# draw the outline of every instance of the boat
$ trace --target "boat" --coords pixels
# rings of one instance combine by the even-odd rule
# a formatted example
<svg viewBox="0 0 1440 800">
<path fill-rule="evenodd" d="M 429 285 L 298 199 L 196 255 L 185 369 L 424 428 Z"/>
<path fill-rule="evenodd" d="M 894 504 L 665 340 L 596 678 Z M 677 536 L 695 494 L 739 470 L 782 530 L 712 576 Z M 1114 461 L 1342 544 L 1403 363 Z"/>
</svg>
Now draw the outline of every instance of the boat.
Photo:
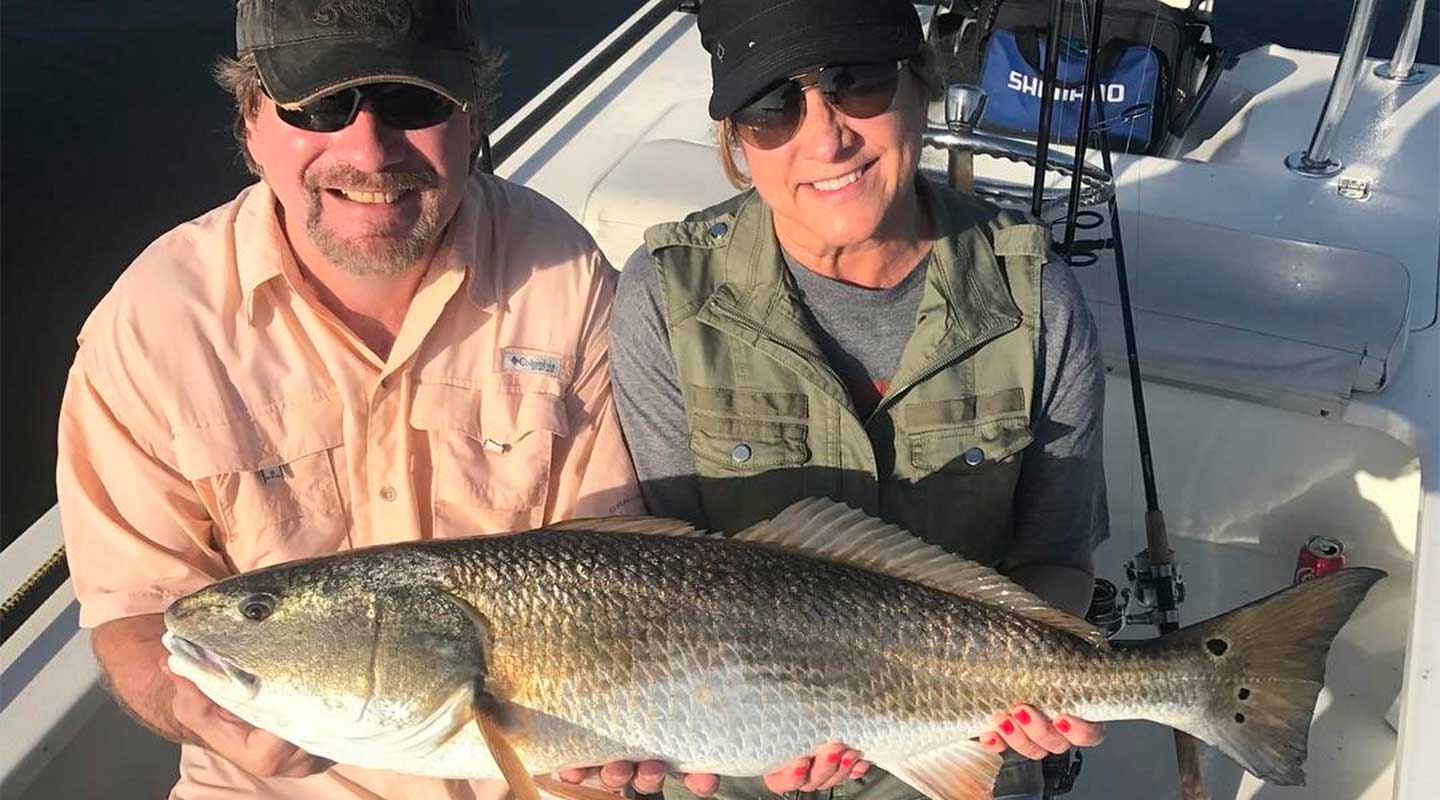
<svg viewBox="0 0 1440 800">
<path fill-rule="evenodd" d="M 1267 45 L 1235 55 L 1187 132 L 1158 155 L 1116 153 L 1109 176 L 1125 247 L 1153 470 L 1185 596 L 1178 613 L 1184 624 L 1204 619 L 1292 583 L 1298 552 L 1313 535 L 1343 541 L 1351 564 L 1381 567 L 1388 572 L 1335 642 L 1311 731 L 1306 787 L 1269 787 L 1208 747 L 1199 758 L 1205 784 L 1215 799 L 1421 800 L 1440 796 L 1440 538 L 1440 70 L 1415 61 L 1425 0 L 1413 0 L 1392 58 L 1366 58 L 1377 0 L 1356 0 L 1345 47 L 1337 54 Z M 651 0 L 494 132 L 488 156 L 496 173 L 551 197 L 585 225 L 613 264 L 623 265 L 650 226 L 730 197 L 705 108 L 710 75 L 692 14 L 677 10 L 675 0 Z M 62 541 L 53 508 L 0 555 L 0 582 L 7 608 L 30 607 L 0 646 L 0 794 L 12 798 L 159 797 L 175 780 L 176 748 L 137 729 L 103 692 L 68 580 L 54 567 Z M 1128 637 L 1154 636 L 1154 573 L 1135 557 L 1145 550 L 1147 505 L 1114 257 L 1102 250 L 1093 265 L 1075 269 L 1101 332 L 1107 371 L 1106 458 L 1112 533 L 1095 556 L 1100 575 L 1130 593 Z M 1071 798 L 1144 798 L 1173 795 L 1176 764 L 1170 732 L 1150 723 L 1110 723 L 1104 746 L 1087 750 Z M 973 157 L 976 180 L 1002 194 L 1029 186 L 1031 166 L 981 152 Z M 943 181 L 949 152 L 936 147 L 921 168 Z M 936 107 L 932 141 L 943 145 L 950 120 Z M 1056 174 L 1047 189 L 1063 195 L 1066 179 Z M 1057 161 L 1074 154 L 1056 144 Z"/>
</svg>

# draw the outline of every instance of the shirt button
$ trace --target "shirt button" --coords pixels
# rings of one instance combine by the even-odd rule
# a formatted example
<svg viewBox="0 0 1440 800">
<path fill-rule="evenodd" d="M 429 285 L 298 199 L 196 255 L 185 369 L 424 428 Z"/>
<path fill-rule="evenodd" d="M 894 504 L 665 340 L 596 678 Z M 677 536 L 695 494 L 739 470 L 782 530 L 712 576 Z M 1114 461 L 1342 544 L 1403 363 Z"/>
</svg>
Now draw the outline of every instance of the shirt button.
<svg viewBox="0 0 1440 800">
<path fill-rule="evenodd" d="M 731 453 L 732 460 L 738 463 L 744 463 L 750 460 L 752 456 L 752 448 L 746 443 L 741 442 L 734 447 Z"/>
<path fill-rule="evenodd" d="M 963 459 L 968 466 L 978 466 L 984 459 L 984 451 L 979 447 L 968 449 L 963 455 Z"/>
<path fill-rule="evenodd" d="M 390 485 L 384 485 L 379 491 L 379 495 L 382 500 L 388 502 L 392 502 L 397 498 L 398 494 L 395 488 Z"/>
<path fill-rule="evenodd" d="M 718 238 L 724 236 L 728 230 L 728 225 L 723 222 L 717 222 L 709 228 L 708 232 L 711 237 Z"/>
</svg>

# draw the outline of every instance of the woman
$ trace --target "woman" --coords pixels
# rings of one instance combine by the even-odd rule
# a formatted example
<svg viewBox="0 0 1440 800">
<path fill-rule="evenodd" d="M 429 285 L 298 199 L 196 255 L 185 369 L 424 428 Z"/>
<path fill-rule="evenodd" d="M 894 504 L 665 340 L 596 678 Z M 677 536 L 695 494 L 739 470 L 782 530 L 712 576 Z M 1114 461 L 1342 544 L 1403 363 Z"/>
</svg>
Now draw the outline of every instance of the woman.
<svg viewBox="0 0 1440 800">
<path fill-rule="evenodd" d="M 998 568 L 1058 607 L 1083 616 L 1093 587 L 1091 551 L 1107 534 L 1101 440 L 1103 373 L 1094 324 L 1065 265 L 1046 262 L 1048 243 L 1042 228 L 917 175 L 928 105 L 937 90 L 916 11 L 907 0 L 706 0 L 698 17 L 702 43 L 711 56 L 713 86 L 708 112 L 718 123 L 721 157 L 733 182 L 753 189 L 678 222 L 654 227 L 621 276 L 612 331 L 613 377 L 622 424 L 652 513 L 736 532 L 806 496 L 827 495 L 900 525 L 942 547 Z M 997 710 L 994 729 L 980 738 L 988 748 L 1034 759 L 1100 741 L 1101 727 L 1064 715 L 1052 721 L 1025 705 Z M 819 779 L 797 767 L 794 780 L 767 779 L 770 790 L 827 788 L 845 777 L 835 770 Z M 874 774 L 843 793 L 902 798 L 916 793 Z M 719 794 L 754 797 L 756 785 L 724 780 Z"/>
</svg>

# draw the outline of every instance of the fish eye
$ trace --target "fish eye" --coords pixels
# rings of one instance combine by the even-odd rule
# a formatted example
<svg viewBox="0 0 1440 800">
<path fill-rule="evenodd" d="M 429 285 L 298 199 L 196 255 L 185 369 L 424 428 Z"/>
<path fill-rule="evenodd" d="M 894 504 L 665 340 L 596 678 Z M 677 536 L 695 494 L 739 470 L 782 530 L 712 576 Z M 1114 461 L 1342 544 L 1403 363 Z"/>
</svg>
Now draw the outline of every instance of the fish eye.
<svg viewBox="0 0 1440 800">
<path fill-rule="evenodd" d="M 258 593 L 246 597 L 241 603 L 239 609 L 241 614 L 249 620 L 257 622 L 265 620 L 273 613 L 276 603 L 276 599 L 272 594 Z"/>
</svg>

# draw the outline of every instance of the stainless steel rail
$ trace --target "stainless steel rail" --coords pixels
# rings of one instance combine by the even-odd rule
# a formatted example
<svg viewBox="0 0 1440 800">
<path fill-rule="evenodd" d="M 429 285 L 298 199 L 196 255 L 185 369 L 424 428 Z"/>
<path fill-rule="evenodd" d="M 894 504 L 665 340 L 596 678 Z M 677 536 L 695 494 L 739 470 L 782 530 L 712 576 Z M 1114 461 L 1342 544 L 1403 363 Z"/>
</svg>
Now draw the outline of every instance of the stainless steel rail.
<svg viewBox="0 0 1440 800">
<path fill-rule="evenodd" d="M 1360 78 L 1375 26 L 1379 0 L 1355 0 L 1347 33 L 1331 86 L 1308 149 L 1291 154 L 1284 162 L 1294 172 L 1309 177 L 1330 177 L 1341 171 L 1343 163 L 1331 154 L 1339 129 Z"/>
<path fill-rule="evenodd" d="M 966 131 L 958 132 L 932 124 L 923 135 L 923 143 L 928 147 L 945 150 L 961 150 L 989 157 L 1035 166 L 1040 162 L 1036 144 L 1025 140 L 1007 138 L 991 132 Z M 1091 164 L 1082 162 L 1080 168 L 1082 187 L 1078 205 L 1088 206 L 1107 202 L 1114 192 L 1114 181 L 1111 174 Z M 976 178 L 972 191 L 976 194 L 1006 205 L 1029 206 L 1032 199 L 1030 191 L 1005 183 Z M 1076 160 L 1069 154 L 1050 152 L 1044 168 L 1067 178 L 1076 171 Z M 1068 200 L 1068 186 L 1050 194 L 1041 194 L 1042 211 Z"/>
<path fill-rule="evenodd" d="M 1374 71 L 1377 76 L 1401 84 L 1413 84 L 1424 80 L 1425 71 L 1414 66 L 1422 31 L 1425 0 L 1413 0 L 1409 14 L 1391 59 L 1388 63 L 1379 65 Z"/>
</svg>

